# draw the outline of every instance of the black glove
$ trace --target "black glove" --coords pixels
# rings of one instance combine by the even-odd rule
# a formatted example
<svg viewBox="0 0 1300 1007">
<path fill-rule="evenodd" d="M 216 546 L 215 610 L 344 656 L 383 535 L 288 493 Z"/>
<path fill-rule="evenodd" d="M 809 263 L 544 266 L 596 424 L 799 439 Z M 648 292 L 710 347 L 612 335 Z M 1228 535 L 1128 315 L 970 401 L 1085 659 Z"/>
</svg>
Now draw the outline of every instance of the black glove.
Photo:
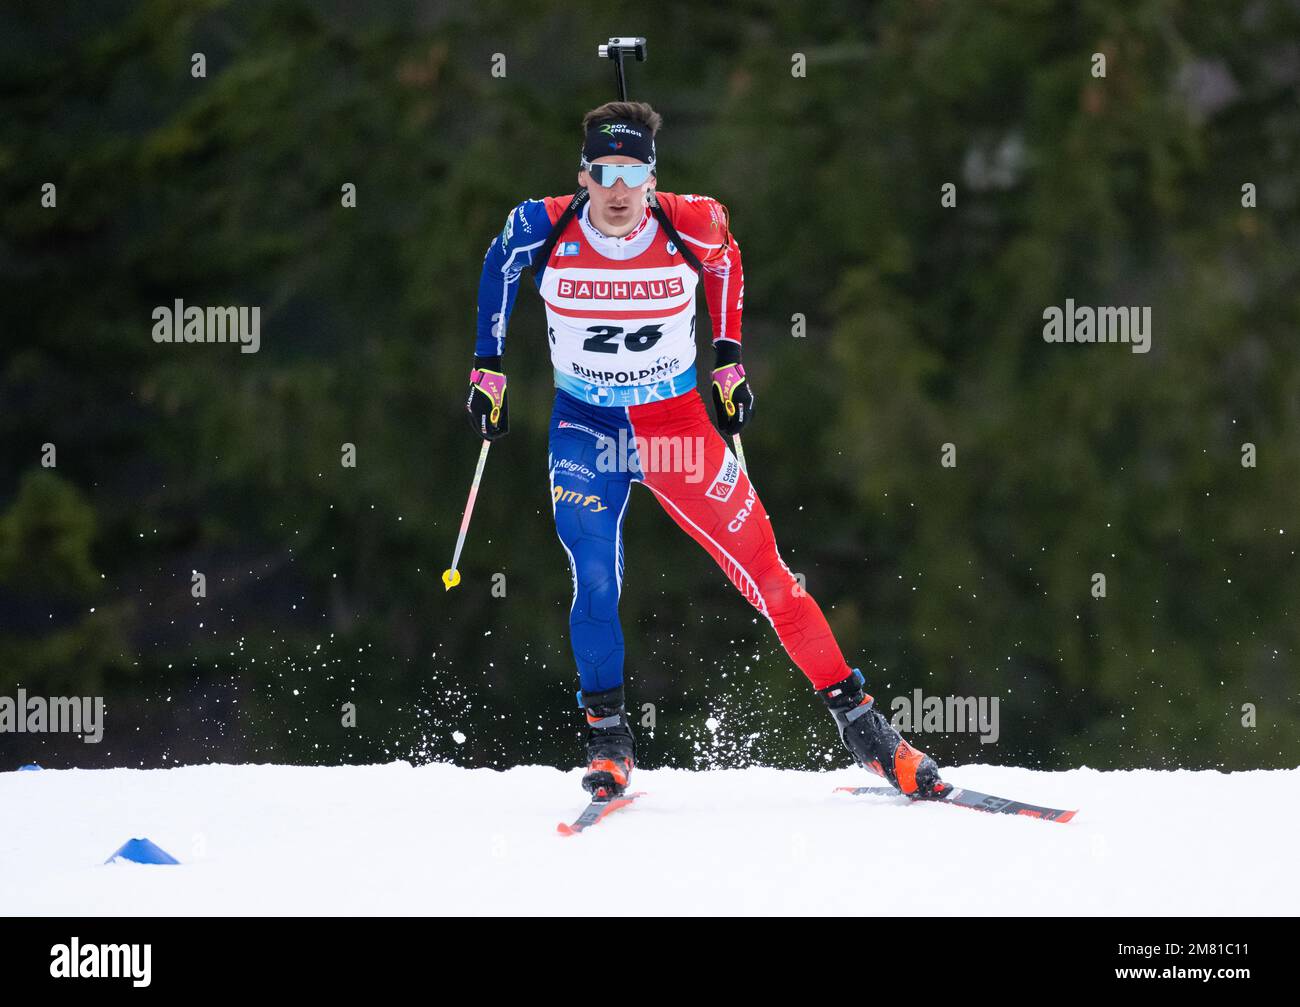
<svg viewBox="0 0 1300 1007">
<path fill-rule="evenodd" d="M 507 377 L 500 371 L 501 357 L 475 357 L 475 363 L 470 376 L 471 386 L 466 405 L 470 424 L 479 435 L 490 442 L 504 436 L 508 431 L 508 406 L 506 395 Z"/>
<path fill-rule="evenodd" d="M 711 388 L 715 411 L 715 422 L 719 430 L 728 437 L 738 434 L 752 417 L 755 399 L 750 383 L 745 376 L 741 358 L 740 344 L 734 340 L 720 339 L 714 342 L 716 355 Z"/>
</svg>

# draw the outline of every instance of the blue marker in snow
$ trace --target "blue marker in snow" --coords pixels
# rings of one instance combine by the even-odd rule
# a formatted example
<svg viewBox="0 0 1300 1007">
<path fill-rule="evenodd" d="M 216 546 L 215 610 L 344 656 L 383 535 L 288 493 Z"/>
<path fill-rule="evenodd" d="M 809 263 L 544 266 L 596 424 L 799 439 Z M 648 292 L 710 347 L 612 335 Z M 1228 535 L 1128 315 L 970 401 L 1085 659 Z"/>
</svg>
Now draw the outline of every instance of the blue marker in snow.
<svg viewBox="0 0 1300 1007">
<path fill-rule="evenodd" d="M 181 863 L 168 853 L 146 838 L 133 838 L 124 843 L 118 850 L 105 861 L 106 864 L 118 859 L 143 864 L 171 864 L 175 865 Z"/>
</svg>

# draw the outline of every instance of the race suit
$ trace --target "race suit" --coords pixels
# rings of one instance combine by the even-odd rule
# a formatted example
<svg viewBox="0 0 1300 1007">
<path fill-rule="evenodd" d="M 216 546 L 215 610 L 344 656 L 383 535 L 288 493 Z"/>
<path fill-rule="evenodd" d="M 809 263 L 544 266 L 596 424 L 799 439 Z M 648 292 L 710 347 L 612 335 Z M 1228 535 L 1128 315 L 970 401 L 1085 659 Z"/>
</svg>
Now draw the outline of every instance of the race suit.
<svg viewBox="0 0 1300 1007">
<path fill-rule="evenodd" d="M 646 485 L 675 522 L 711 554 L 735 587 L 771 624 L 793 662 L 819 690 L 852 674 L 821 610 L 781 559 L 767 512 L 726 441 L 712 425 L 696 385 L 695 288 L 700 278 L 649 210 L 633 232 L 617 238 L 602 234 L 589 220 L 589 202 L 558 237 L 547 264 L 533 262 L 573 196 L 527 200 L 514 209 L 486 253 L 479 292 L 476 355 L 502 356 L 522 269 L 530 265 L 545 305 L 556 392 L 550 425 L 548 464 L 554 521 L 572 574 L 571 642 L 583 693 L 603 692 L 623 684 L 624 642 L 618 610 L 624 575 L 622 528 L 632 482 Z M 699 259 L 714 339 L 740 342 L 744 284 L 740 253 L 723 206 L 708 196 L 656 193 L 660 206 Z"/>
</svg>

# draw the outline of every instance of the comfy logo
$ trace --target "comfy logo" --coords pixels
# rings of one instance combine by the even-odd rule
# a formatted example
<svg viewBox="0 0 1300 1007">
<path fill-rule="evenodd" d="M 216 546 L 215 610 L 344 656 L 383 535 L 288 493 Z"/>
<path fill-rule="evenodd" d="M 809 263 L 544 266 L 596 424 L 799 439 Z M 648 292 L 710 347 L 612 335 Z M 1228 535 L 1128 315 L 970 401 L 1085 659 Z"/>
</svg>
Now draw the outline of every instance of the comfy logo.
<svg viewBox="0 0 1300 1007">
<path fill-rule="evenodd" d="M 585 496 L 577 491 L 567 490 L 560 486 L 554 486 L 553 491 L 553 503 L 565 503 L 592 509 L 596 513 L 608 509 L 602 502 L 598 495 L 592 494 Z"/>
<path fill-rule="evenodd" d="M 600 281 L 560 279 L 557 288 L 558 296 L 571 299 L 610 300 L 650 300 L 681 296 L 686 291 L 682 278 L 675 276 L 664 280 L 634 281 Z"/>
</svg>

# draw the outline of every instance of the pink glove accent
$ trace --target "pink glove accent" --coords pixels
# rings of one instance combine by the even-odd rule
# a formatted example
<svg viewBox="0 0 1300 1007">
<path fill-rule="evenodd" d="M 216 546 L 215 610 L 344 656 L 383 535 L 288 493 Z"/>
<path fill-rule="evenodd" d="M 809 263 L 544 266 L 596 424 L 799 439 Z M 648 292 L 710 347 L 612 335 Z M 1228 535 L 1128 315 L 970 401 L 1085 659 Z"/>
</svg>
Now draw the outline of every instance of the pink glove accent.
<svg viewBox="0 0 1300 1007">
<path fill-rule="evenodd" d="M 736 408 L 732 400 L 732 394 L 734 390 L 745 378 L 743 364 L 736 363 L 713 370 L 713 384 L 718 388 L 720 397 L 727 412 L 728 416 L 734 415 Z"/>
<path fill-rule="evenodd" d="M 477 368 L 471 368 L 470 383 L 488 396 L 493 405 L 490 416 L 490 420 L 494 426 L 499 422 L 501 408 L 507 384 L 506 374 Z"/>
</svg>

